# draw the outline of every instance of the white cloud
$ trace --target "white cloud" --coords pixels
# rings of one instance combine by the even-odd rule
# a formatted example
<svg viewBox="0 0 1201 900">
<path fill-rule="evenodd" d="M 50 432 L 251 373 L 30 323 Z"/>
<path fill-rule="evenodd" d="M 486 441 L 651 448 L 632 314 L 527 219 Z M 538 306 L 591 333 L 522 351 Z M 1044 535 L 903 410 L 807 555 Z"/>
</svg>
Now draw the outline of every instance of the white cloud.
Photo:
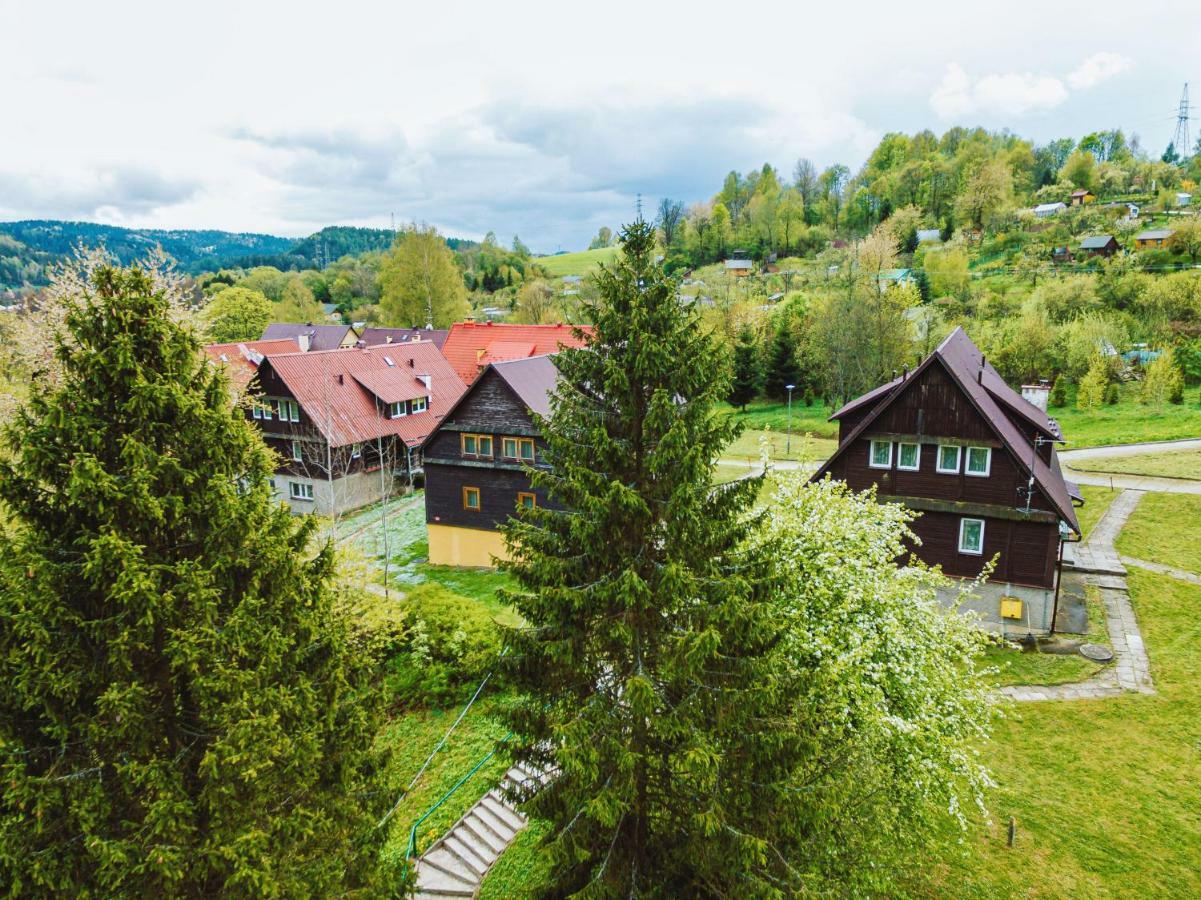
<svg viewBox="0 0 1201 900">
<path fill-rule="evenodd" d="M 1088 57 L 1074 70 L 1067 77 L 1068 84 L 1074 89 L 1088 89 L 1129 70 L 1133 67 L 1133 61 L 1127 57 L 1111 52 L 1098 52 Z"/>
<path fill-rule="evenodd" d="M 1068 91 L 1060 79 L 1052 76 L 1029 73 L 1014 73 L 992 74 L 973 79 L 958 63 L 949 63 L 942 80 L 931 95 L 930 102 L 933 109 L 942 119 L 954 119 L 970 114 L 1003 115 L 1015 116 L 1052 109 L 1063 103 L 1068 98 Z"/>
</svg>

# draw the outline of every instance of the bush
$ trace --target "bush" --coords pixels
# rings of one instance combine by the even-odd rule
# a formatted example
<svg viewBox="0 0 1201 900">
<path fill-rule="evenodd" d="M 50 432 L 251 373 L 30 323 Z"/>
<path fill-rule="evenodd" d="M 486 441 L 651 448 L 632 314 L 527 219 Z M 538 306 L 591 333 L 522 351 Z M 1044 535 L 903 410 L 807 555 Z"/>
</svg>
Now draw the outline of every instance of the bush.
<svg viewBox="0 0 1201 900">
<path fill-rule="evenodd" d="M 1118 385 L 1115 383 L 1110 383 L 1106 389 L 1104 395 L 1104 401 L 1106 405 L 1114 405 L 1118 404 L 1120 398 Z"/>
<path fill-rule="evenodd" d="M 805 392 L 803 400 L 806 407 L 813 407 L 815 400 L 814 392 L 808 388 Z"/>
<path fill-rule="evenodd" d="M 398 652 L 389 663 L 386 685 L 401 704 L 437 706 L 463 699 L 464 691 L 477 684 L 494 666 L 501 649 L 499 632 L 487 611 L 477 603 L 434 584 L 423 584 L 408 590 L 404 610 L 407 628 Z"/>
<path fill-rule="evenodd" d="M 1060 377 L 1055 382 L 1050 393 L 1049 400 L 1051 407 L 1060 408 L 1067 406 L 1067 379 Z"/>
</svg>

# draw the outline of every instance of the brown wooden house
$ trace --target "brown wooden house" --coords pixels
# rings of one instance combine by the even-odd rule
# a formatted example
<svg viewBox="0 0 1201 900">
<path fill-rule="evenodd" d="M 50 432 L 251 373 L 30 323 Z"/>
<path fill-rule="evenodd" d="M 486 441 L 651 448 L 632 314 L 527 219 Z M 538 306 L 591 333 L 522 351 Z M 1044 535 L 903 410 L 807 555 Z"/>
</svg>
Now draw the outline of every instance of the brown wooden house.
<svg viewBox="0 0 1201 900">
<path fill-rule="evenodd" d="M 926 563 L 940 565 L 947 575 L 968 579 L 977 577 L 986 563 L 997 557 L 996 568 L 975 606 L 988 623 L 1037 632 L 1050 631 L 1054 614 L 1062 541 L 1081 535 L 1073 502 L 1082 503 L 1078 490 L 1063 479 L 1054 445 L 1062 440 L 1058 423 L 1007 385 L 963 331 L 957 328 L 920 366 L 850 402 L 832 416 L 840 428 L 838 449 L 813 477 L 842 479 L 857 491 L 876 486 L 880 500 L 899 502 L 921 514 L 911 526 L 921 543 L 912 552 Z"/>
<path fill-rule="evenodd" d="M 550 415 L 550 397 L 559 375 L 550 355 L 544 355 L 489 364 L 424 443 L 426 490 L 426 515 L 429 538 L 429 561 L 434 564 L 462 566 L 491 566 L 505 555 L 499 528 L 519 506 L 547 506 L 550 502 L 544 490 L 531 486 L 530 469 L 543 466 L 542 440 L 532 414 Z"/>
<path fill-rule="evenodd" d="M 251 385 L 252 401 L 245 412 L 261 430 L 266 443 L 277 452 L 279 460 L 274 481 L 277 495 L 297 513 L 339 514 L 379 500 L 410 483 L 422 466 L 420 446 L 466 389 L 465 385 L 432 342 L 419 341 L 400 345 L 302 352 L 269 356 L 261 360 Z"/>
</svg>

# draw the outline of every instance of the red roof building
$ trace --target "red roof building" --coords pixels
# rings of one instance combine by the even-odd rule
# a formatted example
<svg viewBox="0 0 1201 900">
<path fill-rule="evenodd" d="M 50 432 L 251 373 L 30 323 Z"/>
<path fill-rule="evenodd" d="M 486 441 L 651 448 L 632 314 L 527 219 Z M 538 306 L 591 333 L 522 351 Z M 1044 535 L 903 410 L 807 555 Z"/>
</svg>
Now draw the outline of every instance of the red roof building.
<svg viewBox="0 0 1201 900">
<path fill-rule="evenodd" d="M 223 367 L 237 393 L 242 394 L 256 373 L 263 359 L 268 356 L 299 352 L 299 347 L 294 339 L 275 339 L 242 342 L 209 344 L 203 348 L 207 356 L 216 364 Z"/>
<path fill-rule="evenodd" d="M 281 460 L 277 470 L 277 492 L 298 512 L 340 513 L 381 499 L 394 491 L 397 476 L 407 486 L 422 469 L 420 445 L 467 389 L 463 381 L 432 342 L 297 353 L 266 357 L 257 369 L 258 400 L 248 412 Z"/>
<path fill-rule="evenodd" d="M 486 366 L 493 363 L 554 353 L 561 349 L 583 347 L 592 327 L 565 324 L 543 325 L 462 322 L 452 325 L 442 349 L 443 354 L 466 384 L 471 384 Z"/>
</svg>

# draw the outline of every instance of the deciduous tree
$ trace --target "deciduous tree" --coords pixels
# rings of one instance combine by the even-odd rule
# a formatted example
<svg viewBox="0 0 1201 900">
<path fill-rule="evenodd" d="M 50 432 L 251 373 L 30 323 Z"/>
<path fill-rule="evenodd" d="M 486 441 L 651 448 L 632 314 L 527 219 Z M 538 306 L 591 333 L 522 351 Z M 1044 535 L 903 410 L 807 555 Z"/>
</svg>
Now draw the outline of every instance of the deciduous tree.
<svg viewBox="0 0 1201 900">
<path fill-rule="evenodd" d="M 258 340 L 271 320 L 274 308 L 270 300 L 261 293 L 238 287 L 229 287 L 217 293 L 204 308 L 201 314 L 205 325 L 206 336 L 211 342 L 221 343 Z"/>
<path fill-rule="evenodd" d="M 463 277 L 446 242 L 433 226 L 413 224 L 399 234 L 395 244 L 385 255 L 380 270 L 381 308 L 386 325 L 403 327 L 430 324 L 434 327 L 445 328 L 464 317 L 470 311 Z"/>
</svg>

